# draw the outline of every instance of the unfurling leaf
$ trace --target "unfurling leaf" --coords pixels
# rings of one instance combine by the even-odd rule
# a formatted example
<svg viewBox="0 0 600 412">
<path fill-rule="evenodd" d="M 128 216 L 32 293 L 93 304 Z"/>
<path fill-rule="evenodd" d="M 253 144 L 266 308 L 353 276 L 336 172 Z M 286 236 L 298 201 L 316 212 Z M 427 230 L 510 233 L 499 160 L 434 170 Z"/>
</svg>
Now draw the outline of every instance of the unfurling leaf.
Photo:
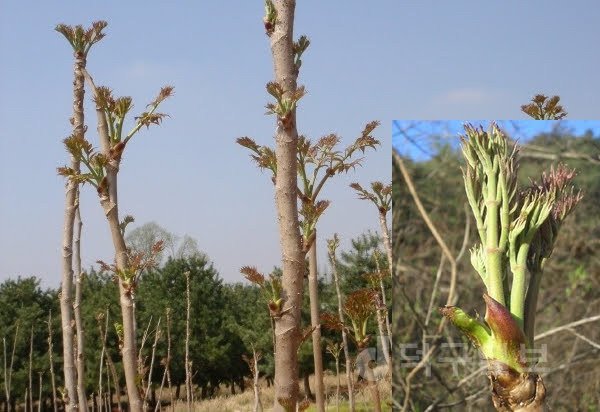
<svg viewBox="0 0 600 412">
<path fill-rule="evenodd" d="M 143 126 L 149 128 L 151 124 L 159 125 L 165 117 L 169 117 L 169 115 L 162 113 L 153 113 L 145 112 L 138 116 L 134 118 Z"/>
<path fill-rule="evenodd" d="M 256 269 L 256 267 L 245 266 L 240 269 L 240 271 L 244 276 L 247 280 L 258 285 L 262 287 L 264 285 L 265 281 L 265 276 Z"/>
<path fill-rule="evenodd" d="M 166 86 L 162 87 L 158 95 L 157 96 L 147 107 L 152 106 L 157 106 L 166 99 L 170 97 L 174 94 L 174 87 L 172 86 Z"/>
</svg>

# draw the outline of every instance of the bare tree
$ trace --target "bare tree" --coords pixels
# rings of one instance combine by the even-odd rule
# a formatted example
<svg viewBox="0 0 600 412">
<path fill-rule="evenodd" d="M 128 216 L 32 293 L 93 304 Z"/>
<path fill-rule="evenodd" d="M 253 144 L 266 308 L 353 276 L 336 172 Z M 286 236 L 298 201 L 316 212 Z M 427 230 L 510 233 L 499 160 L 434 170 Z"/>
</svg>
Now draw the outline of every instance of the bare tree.
<svg viewBox="0 0 600 412">
<path fill-rule="evenodd" d="M 79 203 L 79 193 L 77 191 L 75 220 L 74 221 L 75 228 L 73 256 L 74 260 L 75 286 L 75 299 L 73 307 L 76 331 L 76 354 L 77 386 L 80 409 L 85 412 L 88 411 L 87 397 L 86 392 L 85 367 L 85 348 L 84 329 L 81 312 L 82 287 L 84 274 L 81 268 L 81 233 L 83 224 L 81 219 Z"/>
<path fill-rule="evenodd" d="M 296 410 L 299 396 L 297 351 L 301 341 L 300 316 L 303 291 L 304 257 L 300 234 L 297 201 L 297 159 L 298 133 L 296 125 L 296 104 L 304 94 L 304 88 L 296 86 L 301 60 L 301 53 L 293 39 L 293 35 L 295 4 L 295 0 L 265 0 L 265 15 L 263 20 L 266 32 L 269 36 L 275 76 L 274 81 L 267 84 L 267 91 L 276 99 L 276 103 L 267 104 L 268 113 L 277 115 L 276 148 L 273 154 L 276 163 L 275 184 L 275 197 L 281 247 L 283 276 L 281 282 L 281 298 L 272 311 L 275 327 L 275 393 L 274 410 L 278 412 L 284 410 L 288 412 Z"/>
<path fill-rule="evenodd" d="M 33 344 L 34 330 L 32 324 L 30 331 L 29 359 L 28 370 L 28 397 L 25 401 L 26 406 L 29 405 L 29 408 L 25 408 L 32 412 L 33 412 L 33 381 L 32 383 L 33 376 Z"/>
<path fill-rule="evenodd" d="M 53 337 L 52 322 L 52 313 L 50 310 L 48 317 L 48 350 L 49 366 L 51 378 L 52 398 L 53 411 L 57 412 L 58 408 L 56 394 L 56 388 L 54 367 L 53 352 L 53 340 L 52 335 Z"/>
<path fill-rule="evenodd" d="M 66 185 L 66 194 L 63 232 L 62 283 L 60 296 L 63 339 L 63 365 L 65 380 L 65 385 L 69 400 L 66 406 L 68 411 L 78 410 L 80 406 L 78 396 L 76 369 L 74 363 L 75 355 L 73 345 L 73 334 L 72 292 L 73 270 L 73 235 L 75 214 L 78 207 L 78 191 L 79 181 L 68 179 Z M 70 121 L 73 126 L 73 136 L 79 139 L 84 139 L 85 129 L 83 100 L 84 102 L 84 73 L 90 48 L 104 37 L 102 31 L 108 23 L 102 21 L 93 22 L 90 28 L 84 29 L 81 25 L 69 26 L 62 24 L 57 25 L 55 29 L 65 37 L 73 48 L 74 56 L 73 107 L 73 114 Z M 71 153 L 71 169 L 77 174 L 80 170 L 80 159 Z"/>
<path fill-rule="evenodd" d="M 17 321 L 15 328 L 13 344 L 12 349 L 10 362 L 10 366 L 7 366 L 7 354 L 6 337 L 3 337 L 3 343 L 4 377 L 4 382 L 6 401 L 7 408 L 10 409 L 11 407 L 12 378 L 16 346 L 18 337 L 19 327 L 19 321 Z"/>
<path fill-rule="evenodd" d="M 189 353 L 190 325 L 191 302 L 190 295 L 190 272 L 186 271 L 184 274 L 186 278 L 186 324 L 185 347 L 185 374 L 186 378 L 185 382 L 186 386 L 186 399 L 188 411 L 191 411 L 192 405 L 192 396 L 191 367 Z"/>
<path fill-rule="evenodd" d="M 242 355 L 243 360 L 247 363 L 252 374 L 253 378 L 254 401 L 254 405 L 253 412 L 263 412 L 263 407 L 260 398 L 260 389 L 258 380 L 259 376 L 258 363 L 262 357 L 261 353 L 255 350 L 254 344 L 251 344 L 253 354 L 251 358 L 245 355 Z"/>
<path fill-rule="evenodd" d="M 354 189 L 358 194 L 360 199 L 369 200 L 377 207 L 379 215 L 380 229 L 381 229 L 384 246 L 387 254 L 389 270 L 389 275 L 393 276 L 392 265 L 392 249 L 387 220 L 387 214 L 391 208 L 392 204 L 392 188 L 391 183 L 387 185 L 380 182 L 376 181 L 371 183 L 371 191 L 364 189 L 359 183 L 353 183 L 349 186 Z"/>
<path fill-rule="evenodd" d="M 343 347 L 337 342 L 332 342 L 329 344 L 327 344 L 326 348 L 327 352 L 331 354 L 335 358 L 336 376 L 337 380 L 336 389 L 336 410 L 339 412 L 340 408 L 340 388 L 341 384 L 339 370 L 339 363 L 340 353 Z"/>
<path fill-rule="evenodd" d="M 336 251 L 339 244 L 339 239 L 336 233 L 334 237 L 328 241 L 328 250 L 336 291 L 338 302 L 338 320 L 340 324 L 344 324 L 343 302 L 343 298 L 340 290 L 338 273 L 337 268 Z M 345 328 L 341 328 L 342 339 L 345 362 L 346 375 L 347 379 L 347 384 L 349 399 L 349 404 L 350 412 L 355 412 L 353 380 L 352 363 L 350 355 L 347 336 L 347 332 Z"/>
<path fill-rule="evenodd" d="M 59 174 L 68 177 L 71 182 L 88 183 L 96 188 L 102 208 L 108 221 L 115 253 L 115 264 L 111 265 L 99 261 L 103 270 L 112 271 L 118 281 L 122 319 L 121 330 L 121 350 L 130 408 L 134 411 L 141 411 L 143 406 L 138 386 L 134 306 L 136 289 L 140 274 L 147 268 L 155 265 L 155 257 L 162 249 L 162 242 L 155 243 L 150 256 L 140 253 L 132 253 L 127 249 L 124 238 L 126 225 L 134 220 L 131 216 L 126 216 L 123 221 L 119 221 L 117 178 L 123 153 L 131 138 L 144 126 L 159 125 L 167 115 L 156 111 L 160 104 L 173 93 L 173 88 L 169 86 L 163 87 L 157 96 L 148 106 L 148 111 L 141 113 L 136 119 L 135 125 L 126 135 L 122 128 L 127 115 L 133 105 L 131 97 L 113 97 L 112 91 L 104 86 L 96 87 L 89 73 L 83 68 L 84 76 L 92 90 L 95 102 L 101 151 L 96 151 L 84 136 L 73 134 L 64 141 L 66 148 L 71 154 L 86 166 L 87 171 L 83 173 L 71 167 L 62 167 L 58 169 Z"/>
</svg>

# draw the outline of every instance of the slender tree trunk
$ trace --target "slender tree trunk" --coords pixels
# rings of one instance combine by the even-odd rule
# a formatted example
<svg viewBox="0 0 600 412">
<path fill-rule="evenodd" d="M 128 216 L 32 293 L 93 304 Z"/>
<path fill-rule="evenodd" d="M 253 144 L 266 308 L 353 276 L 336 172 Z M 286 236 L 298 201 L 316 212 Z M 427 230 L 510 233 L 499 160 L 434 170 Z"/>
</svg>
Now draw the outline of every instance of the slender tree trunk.
<svg viewBox="0 0 600 412">
<path fill-rule="evenodd" d="M 29 396 L 26 400 L 26 405 L 29 404 L 29 411 L 33 412 L 33 337 L 34 333 L 33 326 L 31 326 L 30 335 L 30 343 L 28 373 Z"/>
<path fill-rule="evenodd" d="M 392 271 L 393 266 L 393 262 L 392 247 L 388 228 L 386 215 L 387 211 L 379 210 L 379 218 L 383 241 L 387 256 L 388 262 L 388 268 L 390 276 L 394 275 Z"/>
<path fill-rule="evenodd" d="M 98 325 L 99 334 L 101 338 L 101 342 L 102 346 L 99 366 L 99 370 L 98 393 L 99 397 L 98 401 L 99 403 L 98 408 L 101 412 L 103 408 L 103 380 L 104 358 L 106 353 L 106 343 L 108 327 L 109 311 L 107 309 L 104 315 L 105 325 L 103 329 L 102 324 L 102 318 L 99 314 L 96 318 Z M 110 384 L 108 384 L 108 390 L 110 393 Z"/>
<path fill-rule="evenodd" d="M 190 363 L 189 356 L 190 320 L 191 299 L 190 298 L 190 272 L 186 270 L 185 274 L 186 278 L 186 326 L 185 349 L 185 363 L 186 385 L 186 399 L 188 411 L 191 411 L 192 403 L 192 391 Z"/>
<path fill-rule="evenodd" d="M 105 168 L 108 187 L 108 194 L 100 193 L 100 202 L 108 221 L 115 253 L 116 267 L 118 271 L 125 271 L 129 266 L 127 250 L 123 234 L 121 230 L 118 212 L 118 196 L 117 177 L 119 169 L 119 161 L 110 157 L 110 147 L 107 122 L 102 108 L 97 105 L 96 109 L 98 121 L 98 133 L 100 137 L 102 152 L 110 159 Z M 142 412 L 143 405 L 137 382 L 137 349 L 135 331 L 135 323 L 132 296 L 134 285 L 119 276 L 119 292 L 122 320 L 123 336 L 122 359 L 130 410 L 134 412 Z"/>
<path fill-rule="evenodd" d="M 84 344 L 85 346 L 83 322 L 81 315 L 82 281 L 83 273 L 81 267 L 81 231 L 83 226 L 80 213 L 79 200 L 79 193 L 77 193 L 75 218 L 74 223 L 75 228 L 73 258 L 74 256 L 75 290 L 75 301 L 73 306 L 76 331 L 76 353 L 77 387 L 80 410 L 84 412 L 88 412 L 87 396 L 86 394 Z"/>
<path fill-rule="evenodd" d="M 13 343 L 11 355 L 10 365 L 7 370 L 7 361 L 6 342 L 6 338 L 3 338 L 4 358 L 4 384 L 5 388 L 6 400 L 9 409 L 15 410 L 15 398 L 11 398 L 12 386 L 12 376 L 15 356 L 16 346 L 18 336 L 19 328 L 19 322 L 17 321 Z"/>
<path fill-rule="evenodd" d="M 40 412 L 41 412 L 42 408 L 42 382 L 43 384 L 42 377 L 43 372 L 38 372 L 39 376 L 39 380 L 38 385 L 39 383 L 38 390 L 38 406 L 37 411 Z"/>
<path fill-rule="evenodd" d="M 73 320 L 72 301 L 73 263 L 73 241 L 74 223 L 77 206 L 78 192 L 78 184 L 68 178 L 66 185 L 66 192 L 63 234 L 62 275 L 62 284 L 60 296 L 61 316 L 63 343 L 63 360 L 64 382 L 67 393 L 67 402 L 66 407 L 67 411 L 74 411 L 79 409 L 79 404 L 77 388 L 77 376 L 75 364 Z M 86 64 L 85 55 L 75 52 L 73 92 L 73 115 L 71 119 L 74 135 L 83 137 L 85 132 L 83 103 L 84 97 L 84 71 Z M 71 155 L 71 168 L 78 172 L 80 168 L 80 162 Z"/>
<path fill-rule="evenodd" d="M 324 396 L 325 398 L 323 379 L 323 366 L 321 342 L 320 307 L 319 303 L 318 290 L 317 256 L 316 249 L 316 229 L 314 229 L 314 240 L 309 251 L 309 291 L 311 320 L 311 324 L 314 329 L 312 333 L 313 353 L 314 358 L 315 378 L 316 405 L 318 412 L 325 412 L 325 407 Z"/>
<path fill-rule="evenodd" d="M 58 408 L 56 394 L 56 385 L 54 368 L 53 351 L 53 342 L 52 319 L 52 313 L 50 310 L 48 318 L 48 349 L 49 365 L 51 378 L 52 398 L 53 412 L 57 412 Z"/>
<path fill-rule="evenodd" d="M 253 345 L 253 362 L 254 366 L 253 371 L 253 386 L 255 402 L 254 403 L 254 412 L 263 412 L 263 407 L 260 398 L 259 378 L 258 361 L 257 353 Z"/>
<path fill-rule="evenodd" d="M 349 400 L 349 406 L 350 412 L 355 412 L 355 410 L 353 380 L 352 365 L 349 349 L 346 329 L 342 329 L 342 339 L 345 362 L 347 385 Z M 339 321 L 345 325 L 343 311 L 343 301 L 341 291 L 339 285 L 339 280 L 335 254 L 335 250 L 330 250 L 330 256 L 334 281 L 335 285 L 338 302 L 338 313 Z"/>
<path fill-rule="evenodd" d="M 380 394 L 376 377 L 375 376 L 373 370 L 370 366 L 371 356 L 368 350 L 363 347 L 358 346 L 359 354 L 357 357 L 357 363 L 364 365 L 363 370 L 365 375 L 365 379 L 370 390 L 373 404 L 373 410 L 376 412 L 382 412 L 381 405 Z"/>
<path fill-rule="evenodd" d="M 156 348 L 161 334 L 160 325 L 161 319 L 160 316 L 156 326 L 154 341 L 152 347 L 150 366 L 148 373 L 148 380 L 144 396 L 144 410 L 150 410 L 148 402 L 148 395 L 152 386 L 152 377 L 155 357 L 156 353 Z"/>
<path fill-rule="evenodd" d="M 391 343 L 391 337 L 392 339 L 391 329 L 387 312 L 387 307 L 385 293 L 385 289 L 383 281 L 383 276 L 379 275 L 380 301 L 378 304 L 382 308 L 377 310 L 377 316 L 379 332 L 381 339 L 381 343 L 388 370 L 388 374 L 391 376 L 393 365 L 392 366 Z M 378 252 L 375 256 L 376 269 L 378 273 L 381 273 L 378 258 Z"/>
<path fill-rule="evenodd" d="M 298 134 L 296 126 L 296 114 L 294 109 L 290 114 L 289 124 L 279 123 L 276 134 L 276 147 L 275 151 L 277 166 L 275 185 L 275 196 L 282 254 L 282 295 L 284 299 L 282 315 L 275 319 L 275 395 L 274 408 L 275 412 L 285 411 L 282 401 L 289 411 L 294 410 L 298 400 L 299 391 L 298 380 L 298 364 L 297 351 L 301 340 L 300 313 L 302 305 L 304 262 L 299 226 L 297 202 L 297 148 Z M 270 38 L 274 68 L 275 80 L 285 91 L 284 98 L 296 91 L 297 72 L 294 64 L 293 35 L 295 0 L 275 0 L 274 4 L 277 14 L 276 24 Z"/>
<path fill-rule="evenodd" d="M 383 241 L 387 256 L 388 264 L 388 268 L 390 276 L 393 276 L 393 255 L 392 250 L 391 239 L 389 234 L 386 215 L 387 215 L 387 211 L 380 210 L 379 213 L 380 226 L 381 228 Z M 386 315 L 385 319 L 386 323 L 387 334 L 390 346 L 390 350 L 392 346 L 392 337 L 390 321 L 388 316 Z M 380 286 L 382 293 L 382 304 L 387 306 L 383 281 L 381 278 L 380 282 Z M 378 266 L 378 260 L 377 263 Z M 379 266 L 378 269 L 379 272 Z"/>
<path fill-rule="evenodd" d="M 384 356 L 386 362 L 388 373 L 392 374 L 391 373 L 392 369 L 392 360 L 390 352 L 390 349 L 385 330 L 385 321 L 384 317 L 386 317 L 385 310 L 378 309 L 377 314 L 378 328 L 381 339 L 381 345 Z"/>
</svg>

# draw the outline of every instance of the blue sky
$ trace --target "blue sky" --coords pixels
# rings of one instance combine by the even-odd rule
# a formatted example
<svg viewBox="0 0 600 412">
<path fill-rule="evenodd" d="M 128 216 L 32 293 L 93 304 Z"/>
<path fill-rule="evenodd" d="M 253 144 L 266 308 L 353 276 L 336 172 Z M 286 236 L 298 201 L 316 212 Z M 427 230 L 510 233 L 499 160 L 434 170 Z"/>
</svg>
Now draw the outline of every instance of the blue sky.
<svg viewBox="0 0 600 412">
<path fill-rule="evenodd" d="M 460 144 L 459 136 L 464 134 L 464 123 L 469 123 L 477 127 L 481 126 L 488 131 L 490 120 L 470 119 L 464 120 L 443 120 L 431 121 L 409 120 L 395 120 L 392 125 L 392 145 L 399 153 L 417 160 L 424 160 L 436 152 L 437 139 L 432 139 L 428 137 L 440 137 L 453 147 L 458 148 Z M 519 142 L 525 142 L 538 134 L 551 132 L 555 128 L 560 128 L 577 136 L 583 136 L 587 131 L 591 131 L 594 136 L 600 137 L 600 121 L 592 120 L 580 120 L 540 121 L 529 119 L 531 120 L 494 120 L 499 126 L 503 130 Z"/>
<path fill-rule="evenodd" d="M 60 141 L 69 134 L 72 56 L 67 42 L 52 30 L 57 23 L 86 24 L 98 19 L 108 20 L 107 37 L 90 52 L 88 67 L 97 83 L 110 85 L 118 95 L 131 95 L 139 111 L 163 84 L 174 84 L 177 94 L 161 108 L 172 116 L 163 126 L 140 134 L 127 150 L 120 179 L 121 212 L 134 214 L 138 224 L 154 220 L 172 232 L 194 236 L 226 280 L 240 280 L 239 266 L 253 264 L 266 271 L 279 262 L 278 236 L 274 215 L 273 189 L 268 175 L 254 168 L 244 150 L 233 143 L 236 137 L 249 135 L 262 144 L 272 144 L 273 119 L 263 114 L 268 97 L 263 85 L 273 77 L 270 55 L 262 25 L 263 1 L 151 3 L 138 1 L 34 3 L 4 0 L 0 14 L 0 90 L 0 251 L 0 280 L 17 275 L 40 275 L 47 285 L 57 285 L 60 271 L 60 243 L 64 197 L 63 180 L 54 172 L 67 158 Z M 322 196 L 334 201 L 320 224 L 319 239 L 324 240 L 337 230 L 345 241 L 369 229 L 377 230 L 376 212 L 371 204 L 358 200 L 347 186 L 352 181 L 390 180 L 391 119 L 484 118 L 524 118 L 518 108 L 537 92 L 560 94 L 571 119 L 597 118 L 600 58 L 595 48 L 599 34 L 600 8 L 596 1 L 552 2 L 463 2 L 329 1 L 304 0 L 297 5 L 296 34 L 307 34 L 313 43 L 304 57 L 300 81 L 309 91 L 298 111 L 300 132 L 312 138 L 337 131 L 348 145 L 367 121 L 378 118 L 383 124 L 376 134 L 384 143 L 378 152 L 368 154 L 363 168 L 327 187 Z M 96 196 L 87 187 L 82 198 L 84 225 L 83 254 L 86 267 L 98 259 L 111 260 L 111 242 Z M 89 138 L 93 139 L 94 121 L 88 113 Z"/>
</svg>

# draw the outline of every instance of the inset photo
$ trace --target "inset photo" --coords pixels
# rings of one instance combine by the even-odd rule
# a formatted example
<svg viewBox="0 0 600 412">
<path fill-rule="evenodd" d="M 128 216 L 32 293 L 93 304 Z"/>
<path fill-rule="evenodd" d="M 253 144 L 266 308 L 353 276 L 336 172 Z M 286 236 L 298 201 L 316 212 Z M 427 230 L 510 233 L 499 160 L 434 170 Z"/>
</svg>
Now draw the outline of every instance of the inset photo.
<svg viewBox="0 0 600 412">
<path fill-rule="evenodd" d="M 393 290 L 393 400 L 396 410 L 409 411 L 539 411 L 551 405 L 558 410 L 597 408 L 600 373 L 600 262 L 599 256 L 600 212 L 600 121 L 566 121 L 555 103 L 551 116 L 547 112 L 549 99 L 536 106 L 535 98 L 522 110 L 537 119 L 552 118 L 560 120 L 451 120 L 437 121 L 393 120 L 392 234 L 394 279 Z"/>
</svg>

